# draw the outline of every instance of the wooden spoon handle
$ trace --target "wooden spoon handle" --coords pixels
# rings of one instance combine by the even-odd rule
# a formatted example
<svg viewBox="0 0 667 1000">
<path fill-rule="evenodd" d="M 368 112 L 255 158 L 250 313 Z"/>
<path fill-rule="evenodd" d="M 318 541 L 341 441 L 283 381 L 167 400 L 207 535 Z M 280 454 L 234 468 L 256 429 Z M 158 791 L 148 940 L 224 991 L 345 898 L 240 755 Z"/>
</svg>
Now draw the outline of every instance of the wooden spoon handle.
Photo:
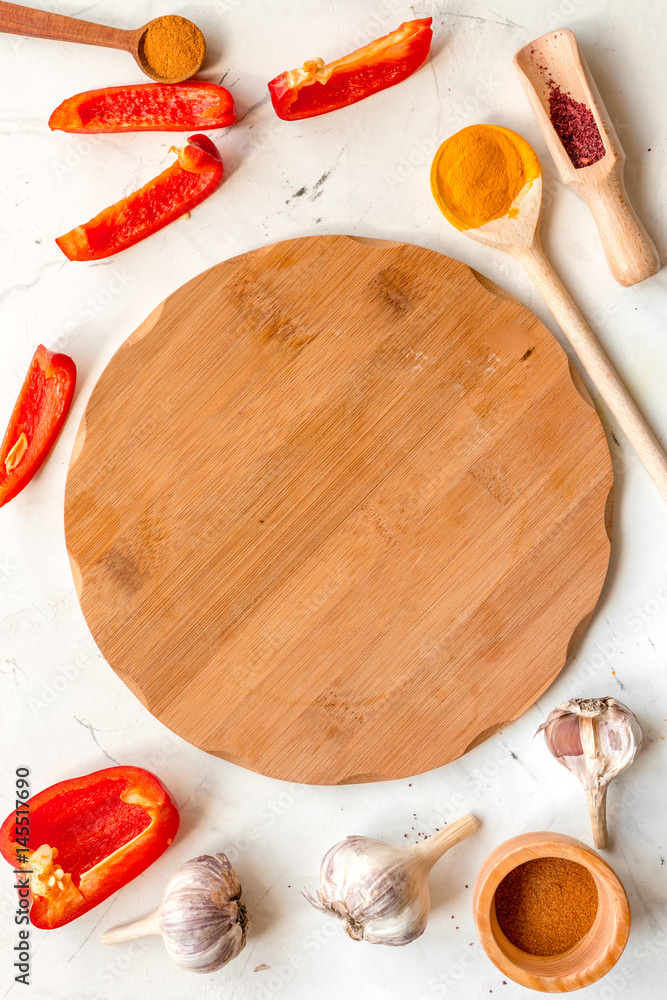
<svg viewBox="0 0 667 1000">
<path fill-rule="evenodd" d="M 12 3 L 0 2 L 0 32 L 66 41 L 76 42 L 126 50 L 131 50 L 135 34 L 135 30 L 123 30 Z"/>
<path fill-rule="evenodd" d="M 597 186 L 581 184 L 577 190 L 588 206 L 594 218 L 611 272 L 616 280 L 623 285 L 630 286 L 656 273 L 660 268 L 660 256 L 629 201 L 623 181 L 621 162 L 616 170 Z"/>
<path fill-rule="evenodd" d="M 536 241 L 529 249 L 517 249 L 513 253 L 523 265 L 577 354 L 586 371 L 656 485 L 663 499 L 667 502 L 667 457 L 597 340 L 543 253 Z"/>
</svg>

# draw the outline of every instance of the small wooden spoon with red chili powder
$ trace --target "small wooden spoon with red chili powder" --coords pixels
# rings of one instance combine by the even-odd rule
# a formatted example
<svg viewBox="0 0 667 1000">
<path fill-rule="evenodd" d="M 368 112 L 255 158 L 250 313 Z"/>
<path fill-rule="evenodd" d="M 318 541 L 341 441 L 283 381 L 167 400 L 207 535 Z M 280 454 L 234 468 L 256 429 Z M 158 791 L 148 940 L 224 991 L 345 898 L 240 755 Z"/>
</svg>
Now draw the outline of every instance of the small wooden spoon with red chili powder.
<svg viewBox="0 0 667 1000">
<path fill-rule="evenodd" d="M 0 2 L 0 32 L 101 46 L 130 52 L 143 72 L 152 79 L 164 83 L 176 83 L 190 78 L 202 67 L 206 51 L 204 36 L 198 27 L 190 21 L 177 15 L 160 16 L 137 29 L 124 30 L 6 2 Z"/>
<path fill-rule="evenodd" d="M 594 218 L 611 272 L 618 282 L 628 287 L 656 273 L 661 268 L 659 255 L 628 199 L 623 177 L 625 155 L 590 73 L 579 51 L 575 35 L 569 29 L 561 29 L 545 35 L 527 44 L 514 57 L 515 67 L 564 184 L 571 185 L 586 202 Z"/>
</svg>

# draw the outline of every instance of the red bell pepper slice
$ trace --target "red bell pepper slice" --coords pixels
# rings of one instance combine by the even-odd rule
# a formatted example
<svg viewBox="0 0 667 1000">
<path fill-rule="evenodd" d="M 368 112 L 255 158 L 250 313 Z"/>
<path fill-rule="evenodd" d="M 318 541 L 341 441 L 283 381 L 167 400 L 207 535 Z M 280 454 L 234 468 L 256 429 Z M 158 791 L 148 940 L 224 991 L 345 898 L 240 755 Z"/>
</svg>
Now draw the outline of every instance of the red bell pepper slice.
<svg viewBox="0 0 667 1000">
<path fill-rule="evenodd" d="M 222 160 L 216 147 L 208 137 L 198 134 L 189 137 L 187 145 L 174 149 L 178 157 L 177 161 L 142 188 L 104 210 L 88 222 L 57 238 L 56 242 L 68 259 L 80 261 L 101 259 L 110 256 L 135 244 L 189 211 L 209 196 L 219 185 L 223 172 Z"/>
<path fill-rule="evenodd" d="M 130 131 L 191 131 L 195 129 L 213 129 L 227 127 L 236 121 L 232 94 L 220 85 L 203 81 L 189 81 L 177 84 L 148 83 L 130 86 L 111 87 L 79 93 L 67 99 L 56 108 L 49 119 L 49 128 L 72 133 L 106 133 Z"/>
<path fill-rule="evenodd" d="M 76 383 L 76 366 L 70 357 L 49 351 L 41 344 L 35 352 L 9 422 L 0 450 L 0 506 L 4 505 L 21 491 L 35 474 L 46 458 L 59 433 L 69 411 Z"/>
<path fill-rule="evenodd" d="M 298 120 L 320 115 L 350 105 L 406 79 L 424 63 L 429 53 L 432 39 L 432 17 L 405 22 L 393 32 L 327 65 L 320 59 L 306 61 L 302 68 L 280 74 L 267 84 L 277 116 L 284 120 Z"/>
<path fill-rule="evenodd" d="M 16 878 L 20 899 L 31 899 L 30 920 L 37 928 L 50 929 L 61 926 L 84 914 L 141 873 L 160 856 L 173 841 L 179 826 L 179 813 L 167 790 L 153 774 L 139 767 L 117 766 L 55 784 L 24 801 L 17 799 L 16 810 L 9 815 L 0 828 L 0 853 L 16 869 L 25 869 L 25 877 Z"/>
</svg>

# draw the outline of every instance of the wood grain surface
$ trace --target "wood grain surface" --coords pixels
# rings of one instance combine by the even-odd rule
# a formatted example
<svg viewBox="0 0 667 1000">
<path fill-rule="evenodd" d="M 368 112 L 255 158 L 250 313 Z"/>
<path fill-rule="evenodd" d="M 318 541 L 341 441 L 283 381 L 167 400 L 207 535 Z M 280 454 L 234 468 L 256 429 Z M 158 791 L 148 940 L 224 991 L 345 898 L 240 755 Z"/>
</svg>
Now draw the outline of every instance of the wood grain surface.
<svg viewBox="0 0 667 1000">
<path fill-rule="evenodd" d="M 0 31 L 19 35 L 96 45 L 130 51 L 136 51 L 138 40 L 143 29 L 125 30 L 111 27 L 52 12 L 7 2 L 0 2 Z"/>
<path fill-rule="evenodd" d="M 460 263 L 416 246 L 325 236 L 297 239 L 266 247 L 218 265 L 186 284 L 161 304 L 116 353 L 92 393 L 72 456 L 65 499 L 66 537 L 83 612 L 103 655 L 150 711 L 171 729 L 206 751 L 277 778 L 318 784 L 387 779 L 419 773 L 456 758 L 530 707 L 562 668 L 574 629 L 596 606 L 610 554 L 603 510 L 613 481 L 609 453 L 597 414 L 572 383 L 565 354 L 533 314 Z"/>
</svg>

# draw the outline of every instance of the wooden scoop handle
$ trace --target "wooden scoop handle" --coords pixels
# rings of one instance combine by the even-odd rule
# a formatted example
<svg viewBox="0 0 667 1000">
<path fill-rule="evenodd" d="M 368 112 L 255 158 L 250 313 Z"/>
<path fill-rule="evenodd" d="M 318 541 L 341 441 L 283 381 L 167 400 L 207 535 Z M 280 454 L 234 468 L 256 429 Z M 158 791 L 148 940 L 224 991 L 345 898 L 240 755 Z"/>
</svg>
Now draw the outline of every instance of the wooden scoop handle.
<svg viewBox="0 0 667 1000">
<path fill-rule="evenodd" d="M 607 177 L 596 186 L 582 184 L 576 189 L 587 204 L 594 218 L 610 270 L 617 281 L 625 286 L 630 286 L 655 274 L 660 268 L 660 256 L 629 201 L 623 179 L 623 161 Z"/>
<path fill-rule="evenodd" d="M 82 20 L 7 2 L 0 2 L 0 31 L 5 33 L 89 44 L 132 51 L 136 31 L 118 29 Z"/>
<path fill-rule="evenodd" d="M 537 240 L 531 246 L 510 251 L 523 265 L 577 354 L 583 366 L 657 487 L 663 499 L 667 502 L 667 457 L 597 340 L 545 256 Z"/>
</svg>

